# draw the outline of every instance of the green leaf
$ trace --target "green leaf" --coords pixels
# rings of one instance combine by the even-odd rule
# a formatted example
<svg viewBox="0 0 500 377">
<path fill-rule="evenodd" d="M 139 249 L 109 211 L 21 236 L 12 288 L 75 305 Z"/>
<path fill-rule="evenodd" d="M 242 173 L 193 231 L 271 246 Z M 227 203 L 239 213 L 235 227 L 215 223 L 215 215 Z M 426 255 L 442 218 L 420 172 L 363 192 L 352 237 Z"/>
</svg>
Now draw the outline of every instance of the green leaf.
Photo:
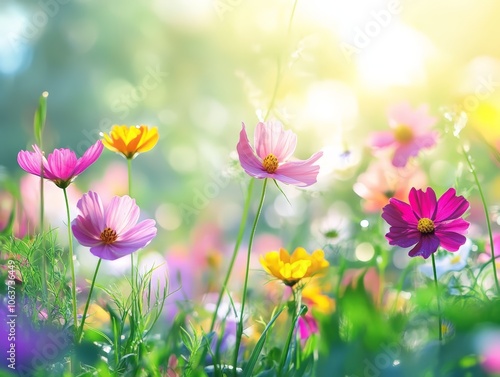
<svg viewBox="0 0 500 377">
<path fill-rule="evenodd" d="M 40 146 L 42 139 L 42 135 L 43 129 L 45 125 L 46 117 L 47 102 L 48 92 L 44 91 L 40 97 L 39 104 L 34 116 L 34 134 L 36 143 Z"/>
<path fill-rule="evenodd" d="M 260 355 L 260 353 L 265 343 L 268 331 L 282 312 L 283 312 L 286 306 L 282 306 L 278 311 L 272 318 L 265 328 L 260 337 L 256 345 L 251 354 L 244 372 L 244 377 L 248 377 L 252 376 L 252 373 L 255 366 Z"/>
</svg>

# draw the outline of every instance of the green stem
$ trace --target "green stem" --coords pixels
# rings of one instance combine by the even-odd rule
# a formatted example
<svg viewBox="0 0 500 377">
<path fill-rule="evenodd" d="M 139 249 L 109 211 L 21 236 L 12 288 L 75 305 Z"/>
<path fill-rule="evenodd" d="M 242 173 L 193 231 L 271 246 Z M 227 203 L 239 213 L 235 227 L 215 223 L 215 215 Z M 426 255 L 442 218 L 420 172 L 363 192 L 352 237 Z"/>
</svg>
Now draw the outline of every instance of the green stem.
<svg viewBox="0 0 500 377">
<path fill-rule="evenodd" d="M 438 315 L 439 337 L 439 341 L 442 341 L 442 319 L 440 303 L 440 298 L 438 282 L 436 268 L 434 253 L 431 254 L 432 260 L 433 271 L 437 302 Z"/>
<path fill-rule="evenodd" d="M 277 376 L 280 377 L 282 374 L 283 368 L 285 364 L 289 351 L 292 340 L 294 334 L 296 329 L 296 325 L 300 314 L 301 304 L 301 289 L 292 289 L 294 301 L 294 315 L 293 313 L 292 321 L 286 342 L 282 352 L 279 366 Z"/>
<path fill-rule="evenodd" d="M 74 262 L 73 257 L 74 259 L 73 246 L 73 237 L 71 229 L 71 219 L 70 214 L 69 203 L 66 188 L 63 188 L 64 195 L 66 207 L 67 217 L 68 236 L 69 244 L 69 263 L 71 271 L 72 285 L 72 298 L 73 314 L 73 318 L 75 329 L 75 334 L 76 336 L 78 331 L 77 312 L 76 286 L 75 270 L 74 267 Z"/>
<path fill-rule="evenodd" d="M 241 342 L 241 338 L 243 334 L 243 318 L 246 300 L 248 281 L 250 259 L 253 242 L 259 218 L 262 211 L 266 191 L 267 183 L 267 179 L 264 179 L 263 187 L 259 204 L 250 235 L 247 253 L 246 265 L 244 283 L 241 306 L 240 314 L 237 328 L 237 332 L 235 350 L 233 363 L 235 376 L 236 372 L 239 350 Z"/>
<path fill-rule="evenodd" d="M 467 153 L 465 149 L 462 144 L 462 151 L 472 174 L 479 192 L 485 215 L 488 232 L 491 248 L 491 260 L 496 289 L 498 294 L 500 294 L 500 286 L 497 274 L 496 266 L 496 262 L 493 238 L 493 234 L 490 221 L 490 217 L 485 197 L 480 183 L 474 167 L 470 159 L 470 157 Z"/>
<path fill-rule="evenodd" d="M 127 158 L 127 162 L 128 182 L 128 194 L 131 198 L 132 196 L 132 160 L 131 158 Z M 131 284 L 132 292 L 133 294 L 135 289 L 134 270 L 134 253 L 130 254 L 131 260 Z"/>
<path fill-rule="evenodd" d="M 224 292 L 226 291 L 227 287 L 234 265 L 238 252 L 243 236 L 246 225 L 246 222 L 248 215 L 255 179 L 251 179 L 248 188 L 239 229 L 236 242 L 234 247 L 232 256 L 230 262 L 229 267 L 219 294 L 218 299 L 212 319 L 209 332 L 212 332 L 214 329 L 215 323 Z"/>
<path fill-rule="evenodd" d="M 43 236 L 44 232 L 44 175 L 43 162 L 42 162 L 40 178 L 40 232 Z M 42 286 L 44 294 L 47 298 L 48 293 L 47 288 L 47 263 L 46 256 L 44 251 L 45 245 L 43 244 L 40 250 L 41 254 L 40 256 L 41 260 L 42 276 Z M 42 144 L 40 139 L 40 150 L 42 150 Z M 42 242 L 44 243 L 44 238 L 42 238 Z"/>
<path fill-rule="evenodd" d="M 78 335 L 77 333 L 76 343 L 79 343 L 83 334 L 84 326 L 85 321 L 93 290 L 100 265 L 103 259 L 99 258 L 93 277 L 88 296 L 84 310 L 82 320 L 80 325 Z"/>
</svg>

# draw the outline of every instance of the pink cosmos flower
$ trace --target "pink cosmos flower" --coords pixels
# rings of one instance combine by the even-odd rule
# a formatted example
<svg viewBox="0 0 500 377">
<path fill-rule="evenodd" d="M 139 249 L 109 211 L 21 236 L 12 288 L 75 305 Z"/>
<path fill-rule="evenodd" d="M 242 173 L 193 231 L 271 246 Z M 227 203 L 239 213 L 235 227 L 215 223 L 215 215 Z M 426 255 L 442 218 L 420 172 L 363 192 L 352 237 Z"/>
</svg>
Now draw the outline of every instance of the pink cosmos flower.
<svg viewBox="0 0 500 377">
<path fill-rule="evenodd" d="M 307 160 L 289 161 L 296 147 L 297 140 L 297 136 L 290 130 L 285 131 L 282 124 L 278 121 L 269 121 L 267 122 L 259 122 L 256 127 L 254 138 L 255 151 L 250 145 L 245 128 L 245 124 L 243 122 L 239 141 L 237 145 L 237 150 L 241 165 L 247 174 L 259 179 L 270 178 L 278 180 L 284 183 L 304 187 L 314 184 L 317 180 L 317 176 L 319 172 L 319 166 L 313 164 L 323 155 L 322 151 L 316 153 Z"/>
<path fill-rule="evenodd" d="M 412 188 L 409 194 L 409 204 L 394 198 L 390 199 L 389 204 L 384 207 L 382 217 L 391 226 L 386 236 L 390 245 L 395 245 L 406 248 L 415 245 L 409 252 L 410 257 L 421 255 L 425 260 L 440 247 L 452 252 L 457 251 L 466 241 L 466 237 L 463 235 L 469 226 L 468 222 L 460 218 L 469 207 L 469 202 L 462 196 L 457 197 L 455 189 L 450 188 L 436 201 L 436 195 L 432 188 L 428 188 L 426 192 Z"/>
<path fill-rule="evenodd" d="M 43 177 L 54 182 L 59 187 L 64 189 L 69 186 L 74 179 L 96 161 L 102 152 L 103 148 L 102 142 L 99 140 L 87 150 L 81 158 L 77 158 L 73 151 L 64 148 L 56 149 L 46 157 L 36 144 L 32 146 L 35 152 L 21 151 L 18 154 L 17 161 L 22 169 L 31 174 L 38 176 L 42 176 L 42 163 L 43 165 Z"/>
<path fill-rule="evenodd" d="M 436 123 L 436 118 L 428 115 L 427 107 L 424 105 L 415 110 L 410 107 L 408 103 L 401 103 L 390 108 L 388 116 L 389 122 L 392 131 L 375 132 L 372 137 L 371 144 L 377 148 L 395 147 L 392 164 L 397 167 L 405 167 L 410 157 L 416 157 L 421 149 L 429 148 L 435 145 L 437 141 L 438 133 L 429 129 Z"/>
<path fill-rule="evenodd" d="M 416 166 L 407 166 L 404 168 L 395 168 L 390 161 L 384 158 L 372 162 L 364 173 L 360 174 L 356 182 L 353 187 L 355 193 L 364 199 L 363 204 L 363 209 L 368 212 L 379 212 L 386 204 L 391 197 L 402 200 L 407 197 L 411 187 L 422 187 L 427 181 L 426 176 L 422 170 Z"/>
<path fill-rule="evenodd" d="M 83 195 L 77 204 L 80 214 L 71 224 L 74 235 L 81 245 L 89 247 L 91 253 L 105 260 L 114 260 L 130 254 L 146 246 L 156 235 L 155 220 L 149 219 L 137 223 L 141 211 L 133 199 L 126 195 L 121 197 L 114 196 L 107 206 L 103 206 L 100 198 L 97 193 L 90 191 Z"/>
</svg>

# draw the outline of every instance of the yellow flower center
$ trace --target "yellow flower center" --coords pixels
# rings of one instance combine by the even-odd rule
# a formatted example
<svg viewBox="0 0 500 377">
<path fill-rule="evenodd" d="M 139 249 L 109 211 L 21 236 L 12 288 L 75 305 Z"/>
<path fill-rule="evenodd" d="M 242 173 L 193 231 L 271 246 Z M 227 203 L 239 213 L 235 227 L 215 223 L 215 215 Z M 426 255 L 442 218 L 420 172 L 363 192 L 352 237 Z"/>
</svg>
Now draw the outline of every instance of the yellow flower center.
<svg viewBox="0 0 500 377">
<path fill-rule="evenodd" d="M 263 162 L 263 166 L 266 171 L 271 174 L 275 172 L 277 170 L 278 166 L 278 160 L 276 156 L 274 154 L 270 153 L 269 155 L 264 158 Z"/>
<path fill-rule="evenodd" d="M 111 229 L 112 228 L 107 227 L 101 232 L 100 237 L 101 241 L 106 244 L 111 244 L 116 241 L 118 236 L 117 235 L 116 231 Z"/>
<path fill-rule="evenodd" d="M 404 125 L 400 125 L 398 126 L 397 126 L 394 132 L 394 136 L 396 140 L 397 141 L 401 143 L 406 143 L 410 142 L 413 138 L 413 130 L 408 126 Z"/>
<path fill-rule="evenodd" d="M 418 220 L 417 230 L 423 234 L 428 234 L 434 232 L 435 228 L 435 224 L 434 223 L 431 219 L 427 218 L 422 218 Z"/>
<path fill-rule="evenodd" d="M 450 264 L 453 265 L 459 263 L 461 260 L 461 256 L 459 255 L 455 255 L 452 259 L 451 257 Z"/>
</svg>

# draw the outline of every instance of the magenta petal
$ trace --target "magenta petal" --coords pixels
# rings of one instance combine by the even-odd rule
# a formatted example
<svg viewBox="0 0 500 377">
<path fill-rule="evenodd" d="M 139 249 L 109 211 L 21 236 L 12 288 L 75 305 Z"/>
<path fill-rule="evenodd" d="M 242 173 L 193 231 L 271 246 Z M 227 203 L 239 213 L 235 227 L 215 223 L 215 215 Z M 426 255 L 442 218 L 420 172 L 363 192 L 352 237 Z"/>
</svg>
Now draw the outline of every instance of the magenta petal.
<svg viewBox="0 0 500 377">
<path fill-rule="evenodd" d="M 440 244 L 440 240 L 433 234 L 428 235 L 422 236 L 420 240 L 414 248 L 410 250 L 408 254 L 410 257 L 421 256 L 426 260 L 430 255 L 436 251 Z"/>
<path fill-rule="evenodd" d="M 285 162 L 290 158 L 295 150 L 297 141 L 297 136 L 290 130 L 285 131 L 280 121 L 268 121 L 264 123 L 262 122 L 257 124 L 255 132 L 254 143 L 257 156 L 263 159 L 271 153 L 275 155 L 279 162 Z"/>
<path fill-rule="evenodd" d="M 79 175 L 97 160 L 100 156 L 104 148 L 101 140 L 98 140 L 97 142 L 86 150 L 82 157 L 78 160 L 74 169 L 73 175 Z"/>
<path fill-rule="evenodd" d="M 385 236 L 388 241 L 390 245 L 396 245 L 405 248 L 410 247 L 418 243 L 421 237 L 421 233 L 416 229 L 412 230 L 408 230 L 407 228 L 391 227 L 389 232 Z"/>
<path fill-rule="evenodd" d="M 436 208 L 437 201 L 436 200 L 436 195 L 433 189 L 429 187 L 426 192 L 420 189 L 418 190 L 414 188 L 410 189 L 409 198 L 410 206 L 419 218 L 425 218 L 434 219 Z"/>
<path fill-rule="evenodd" d="M 35 152 L 20 151 L 17 157 L 17 161 L 21 168 L 27 172 L 31 174 L 39 176 L 41 175 L 42 159 L 41 155 Z"/>
<path fill-rule="evenodd" d="M 272 176 L 275 179 L 285 183 L 303 187 L 309 186 L 316 183 L 320 167 L 318 165 L 314 165 L 317 160 L 322 157 L 323 153 L 322 151 L 316 153 L 308 159 L 303 161 L 296 161 L 283 163 Z"/>
<path fill-rule="evenodd" d="M 455 189 L 451 188 L 440 197 L 437 203 L 437 211 L 435 221 L 444 221 L 457 218 L 463 215 L 469 207 L 469 202 L 462 196 L 457 197 Z"/>
<path fill-rule="evenodd" d="M 77 162 L 77 158 L 74 152 L 68 149 L 56 149 L 48 155 L 47 159 L 48 165 L 47 169 L 54 177 L 63 181 L 67 181 L 71 179 L 74 175 L 74 170 Z"/>
<path fill-rule="evenodd" d="M 440 242 L 442 248 L 451 252 L 456 251 L 466 242 L 466 237 L 461 234 L 455 232 L 445 231 L 436 231 L 435 234 L 439 238 Z"/>
<path fill-rule="evenodd" d="M 418 220 L 415 215 L 410 205 L 395 198 L 391 198 L 388 205 L 383 208 L 382 218 L 391 226 L 400 226 L 404 228 L 408 228 L 408 225 L 413 225 L 416 227 Z"/>
</svg>

